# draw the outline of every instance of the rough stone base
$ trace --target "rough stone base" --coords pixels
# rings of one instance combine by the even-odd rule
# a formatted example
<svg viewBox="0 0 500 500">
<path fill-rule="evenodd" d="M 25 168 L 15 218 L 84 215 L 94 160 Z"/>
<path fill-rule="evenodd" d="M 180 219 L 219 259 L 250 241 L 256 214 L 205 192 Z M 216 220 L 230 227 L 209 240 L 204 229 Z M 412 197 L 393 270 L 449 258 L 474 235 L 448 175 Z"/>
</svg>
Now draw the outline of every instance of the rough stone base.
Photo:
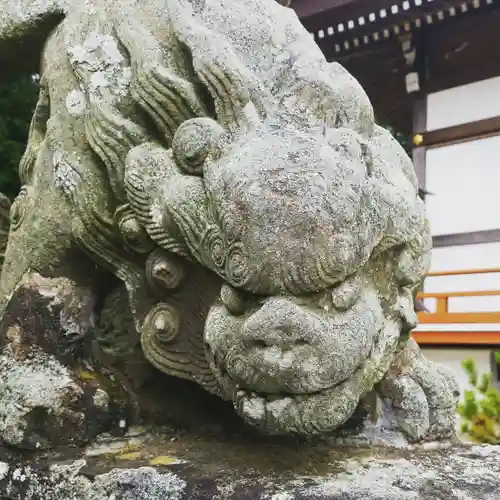
<svg viewBox="0 0 500 500">
<path fill-rule="evenodd" d="M 299 444 L 272 442 L 266 445 L 264 440 L 219 440 L 214 436 L 175 435 L 169 432 L 159 435 L 137 433 L 121 441 L 106 437 L 86 450 L 31 459 L 3 456 L 5 462 L 0 463 L 0 499 L 5 500 L 260 500 L 496 500 L 500 497 L 500 447 L 484 446 L 461 446 L 438 450 L 428 444 L 427 449 L 389 448 L 353 448 L 333 447 L 331 443 Z"/>
<path fill-rule="evenodd" d="M 128 400 L 123 387 L 106 375 L 100 363 L 96 360 L 91 345 L 91 333 L 94 326 L 94 316 L 93 309 L 95 300 L 90 287 L 81 287 L 68 278 L 46 278 L 36 273 L 29 273 L 21 281 L 7 301 L 0 324 L 0 434 L 4 443 L 27 450 L 48 449 L 52 447 L 72 445 L 80 446 L 88 442 L 101 432 L 114 428 L 119 429 L 120 420 L 129 421 Z"/>
</svg>

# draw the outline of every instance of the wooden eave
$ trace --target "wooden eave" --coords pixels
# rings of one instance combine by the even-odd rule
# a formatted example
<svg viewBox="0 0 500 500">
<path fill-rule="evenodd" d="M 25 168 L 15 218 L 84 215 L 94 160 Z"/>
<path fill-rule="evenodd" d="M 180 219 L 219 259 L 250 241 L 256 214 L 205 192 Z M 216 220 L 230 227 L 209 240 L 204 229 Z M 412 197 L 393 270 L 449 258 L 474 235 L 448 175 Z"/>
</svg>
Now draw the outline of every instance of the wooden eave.
<svg viewBox="0 0 500 500">
<path fill-rule="evenodd" d="M 495 0 L 496 4 L 492 4 L 490 8 L 475 9 L 467 15 L 456 16 L 440 23 L 427 25 L 415 35 L 424 34 L 426 48 L 426 72 L 424 86 L 424 93 L 434 92 L 500 75 L 500 47 L 498 31 L 500 24 L 500 0 Z M 374 106 L 378 120 L 382 123 L 393 125 L 399 132 L 411 134 L 412 130 L 413 101 L 420 95 L 406 93 L 405 74 L 407 70 L 400 42 L 396 36 L 363 46 L 358 50 L 352 50 L 336 53 L 332 50 L 333 42 L 327 38 L 320 46 L 328 59 L 340 62 L 361 84 L 369 96 Z"/>
<path fill-rule="evenodd" d="M 435 25 L 457 17 L 466 15 L 478 10 L 497 7 L 500 0 L 295 0 L 291 5 L 295 10 L 304 26 L 314 37 L 318 44 L 329 58 L 340 53 L 364 49 L 368 45 L 407 33 L 426 25 Z M 317 7 L 315 12 L 313 8 L 315 3 Z"/>
</svg>

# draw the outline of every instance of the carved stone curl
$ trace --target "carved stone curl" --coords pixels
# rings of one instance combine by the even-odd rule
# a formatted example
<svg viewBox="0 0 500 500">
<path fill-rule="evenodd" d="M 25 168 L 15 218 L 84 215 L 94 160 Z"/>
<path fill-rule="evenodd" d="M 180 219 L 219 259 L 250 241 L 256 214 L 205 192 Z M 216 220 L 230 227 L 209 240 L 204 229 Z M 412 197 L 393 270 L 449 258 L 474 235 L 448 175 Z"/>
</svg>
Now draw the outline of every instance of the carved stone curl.
<svg viewBox="0 0 500 500">
<path fill-rule="evenodd" d="M 218 123 L 211 119 L 203 118 L 197 118 L 186 122 L 181 125 L 174 136 L 172 147 L 174 158 L 178 167 L 183 170 L 186 174 L 197 175 L 202 175 L 204 162 L 216 146 L 217 139 L 223 135 L 224 130 Z"/>
<path fill-rule="evenodd" d="M 162 249 L 158 249 L 149 254 L 146 264 L 146 276 L 151 287 L 157 290 L 174 290 L 179 286 L 184 276 L 184 271 L 183 264 L 177 257 L 170 255 Z"/>
<path fill-rule="evenodd" d="M 167 344 L 173 342 L 176 338 L 179 332 L 179 315 L 177 310 L 171 305 L 164 303 L 159 303 L 147 314 L 142 330 L 143 342 L 149 343 L 149 339 L 154 339 L 160 343 Z"/>
<path fill-rule="evenodd" d="M 144 228 L 140 224 L 134 213 L 128 204 L 125 204 L 118 208 L 115 214 L 115 218 L 118 229 L 126 244 L 139 253 L 146 253 L 150 251 L 154 248 L 154 244 L 150 239 Z"/>
</svg>

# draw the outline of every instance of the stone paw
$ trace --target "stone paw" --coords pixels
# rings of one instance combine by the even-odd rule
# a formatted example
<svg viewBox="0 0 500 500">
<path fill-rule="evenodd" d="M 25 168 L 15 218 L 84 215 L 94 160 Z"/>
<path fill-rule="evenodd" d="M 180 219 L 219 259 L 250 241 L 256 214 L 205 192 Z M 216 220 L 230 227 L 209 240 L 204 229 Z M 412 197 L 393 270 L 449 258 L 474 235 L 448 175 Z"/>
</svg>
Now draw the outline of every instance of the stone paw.
<svg viewBox="0 0 500 500">
<path fill-rule="evenodd" d="M 424 357 L 416 343 L 410 338 L 408 344 L 395 361 L 377 389 L 379 395 L 389 408 L 396 427 L 404 433 L 411 442 L 451 439 L 455 436 L 456 422 L 456 408 L 460 391 L 453 374 L 446 368 L 430 361 Z"/>
</svg>

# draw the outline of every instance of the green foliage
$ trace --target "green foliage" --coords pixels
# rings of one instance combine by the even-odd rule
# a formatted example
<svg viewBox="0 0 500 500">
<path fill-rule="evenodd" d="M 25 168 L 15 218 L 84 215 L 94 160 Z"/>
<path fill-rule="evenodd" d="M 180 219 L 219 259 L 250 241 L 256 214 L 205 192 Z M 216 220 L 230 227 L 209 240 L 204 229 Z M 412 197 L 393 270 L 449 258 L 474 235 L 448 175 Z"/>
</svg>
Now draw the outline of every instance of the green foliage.
<svg viewBox="0 0 500 500">
<path fill-rule="evenodd" d="M 38 93 L 38 84 L 32 75 L 25 74 L 11 75 L 0 82 L 0 192 L 13 199 L 19 190 L 18 165 L 26 145 L 30 121 L 36 104 Z"/>
<path fill-rule="evenodd" d="M 500 392 L 492 383 L 492 373 L 486 373 L 478 377 L 477 368 L 474 359 L 466 359 L 461 363 L 469 378 L 469 383 L 475 389 L 465 391 L 463 401 L 458 406 L 458 411 L 462 418 L 462 422 L 461 431 L 473 441 L 481 443 L 500 444 Z M 497 363 L 500 361 L 500 352 L 495 355 Z"/>
</svg>

